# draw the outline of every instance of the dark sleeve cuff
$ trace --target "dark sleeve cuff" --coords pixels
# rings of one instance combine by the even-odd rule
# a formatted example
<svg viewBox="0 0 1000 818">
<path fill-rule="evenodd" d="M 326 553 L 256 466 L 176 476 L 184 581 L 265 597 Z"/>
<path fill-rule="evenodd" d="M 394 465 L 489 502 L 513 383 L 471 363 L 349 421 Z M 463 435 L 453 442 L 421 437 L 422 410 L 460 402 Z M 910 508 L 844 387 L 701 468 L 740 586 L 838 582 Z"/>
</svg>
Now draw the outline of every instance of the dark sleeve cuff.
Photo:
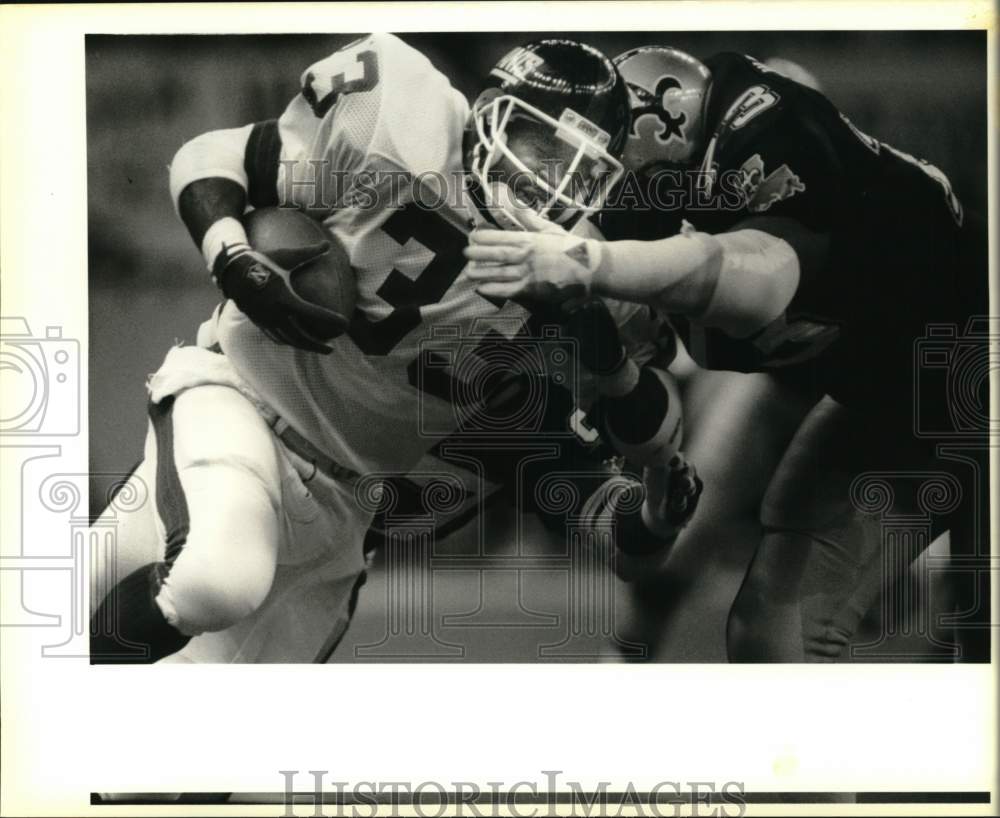
<svg viewBox="0 0 1000 818">
<path fill-rule="evenodd" d="M 273 119 L 255 123 L 247 142 L 244 160 L 244 166 L 248 179 L 248 203 L 255 208 L 275 206 L 279 203 L 277 180 L 282 146 L 277 120 Z"/>
</svg>

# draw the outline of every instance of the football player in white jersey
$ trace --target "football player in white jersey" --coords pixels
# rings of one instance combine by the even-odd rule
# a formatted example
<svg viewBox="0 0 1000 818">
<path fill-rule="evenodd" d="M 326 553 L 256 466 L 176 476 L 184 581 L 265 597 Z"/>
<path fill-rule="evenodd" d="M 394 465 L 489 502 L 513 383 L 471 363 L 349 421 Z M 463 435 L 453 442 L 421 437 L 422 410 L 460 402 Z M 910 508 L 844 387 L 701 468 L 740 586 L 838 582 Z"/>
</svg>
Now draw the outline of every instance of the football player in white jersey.
<svg viewBox="0 0 1000 818">
<path fill-rule="evenodd" d="M 118 554 L 94 572 L 97 607 L 91 622 L 91 661 L 313 661 L 327 657 L 346 628 L 366 566 L 362 543 L 376 504 L 370 478 L 410 473 L 430 447 L 459 425 L 453 394 L 442 394 L 421 377 L 430 352 L 444 354 L 485 336 L 516 341 L 531 333 L 530 312 L 521 304 L 482 296 L 463 274 L 468 230 L 484 221 L 511 230 L 552 224 L 582 232 L 623 169 L 619 161 L 628 126 L 628 96 L 614 65 L 596 49 L 568 40 L 543 40 L 514 50 L 499 62 L 472 108 L 424 56 L 394 36 L 376 34 L 349 44 L 303 72 L 301 90 L 279 119 L 203 134 L 180 148 L 171 165 L 170 185 L 176 208 L 226 299 L 200 328 L 197 346 L 173 348 L 150 381 L 150 429 L 138 478 L 150 485 L 153 504 L 120 529 Z M 671 375 L 645 365 L 656 353 L 658 328 L 645 307 L 593 301 L 567 320 L 593 341 L 580 352 L 590 396 L 604 397 L 613 438 L 650 476 L 648 493 L 636 479 L 612 474 L 587 507 L 596 517 L 616 514 L 639 554 L 669 545 L 697 502 L 698 481 L 676 456 L 680 441 L 680 408 Z M 357 278 L 357 309 L 348 317 L 307 302 L 292 292 L 288 270 L 250 246 L 240 218 L 248 209 L 276 205 L 295 207 L 318 219 L 344 245 Z M 316 255 L 314 247 L 281 259 L 288 269 Z M 631 419 L 646 417 L 638 432 Z"/>
</svg>

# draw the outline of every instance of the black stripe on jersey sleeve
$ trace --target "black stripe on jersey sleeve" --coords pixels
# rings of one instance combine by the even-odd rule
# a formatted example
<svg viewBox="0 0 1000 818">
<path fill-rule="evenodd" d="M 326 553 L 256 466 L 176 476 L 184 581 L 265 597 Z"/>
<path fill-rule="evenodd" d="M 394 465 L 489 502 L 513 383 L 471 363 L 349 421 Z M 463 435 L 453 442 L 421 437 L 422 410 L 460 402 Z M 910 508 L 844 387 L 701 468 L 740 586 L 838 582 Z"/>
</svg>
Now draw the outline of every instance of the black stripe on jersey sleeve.
<svg viewBox="0 0 1000 818">
<path fill-rule="evenodd" d="M 281 150 L 281 141 L 277 119 L 272 119 L 255 123 L 247 142 L 244 159 L 244 166 L 248 179 L 248 203 L 255 208 L 278 205 L 277 179 Z"/>
</svg>

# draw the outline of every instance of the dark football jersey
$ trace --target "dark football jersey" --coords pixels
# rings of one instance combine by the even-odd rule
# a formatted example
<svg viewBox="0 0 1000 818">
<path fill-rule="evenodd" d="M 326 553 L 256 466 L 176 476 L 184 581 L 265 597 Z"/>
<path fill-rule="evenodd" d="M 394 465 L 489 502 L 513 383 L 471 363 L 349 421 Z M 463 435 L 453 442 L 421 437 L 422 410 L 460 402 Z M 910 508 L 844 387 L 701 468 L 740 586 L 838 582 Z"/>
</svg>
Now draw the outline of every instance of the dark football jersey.
<svg viewBox="0 0 1000 818">
<path fill-rule="evenodd" d="M 710 368 L 744 371 L 779 371 L 813 389 L 851 403 L 868 394 L 903 389 L 915 335 L 926 322 L 955 319 L 954 267 L 963 219 L 961 206 L 943 172 L 860 131 L 823 94 L 799 84 L 744 55 L 723 52 L 705 61 L 713 76 L 706 103 L 706 147 L 701 164 L 677 199 L 683 206 L 638 218 L 602 217 L 601 226 L 608 238 L 654 239 L 674 234 L 682 218 L 709 234 L 745 228 L 761 229 L 788 241 L 799 255 L 801 275 L 798 290 L 782 316 L 751 339 L 735 340 L 716 330 L 682 329 L 697 360 Z"/>
</svg>

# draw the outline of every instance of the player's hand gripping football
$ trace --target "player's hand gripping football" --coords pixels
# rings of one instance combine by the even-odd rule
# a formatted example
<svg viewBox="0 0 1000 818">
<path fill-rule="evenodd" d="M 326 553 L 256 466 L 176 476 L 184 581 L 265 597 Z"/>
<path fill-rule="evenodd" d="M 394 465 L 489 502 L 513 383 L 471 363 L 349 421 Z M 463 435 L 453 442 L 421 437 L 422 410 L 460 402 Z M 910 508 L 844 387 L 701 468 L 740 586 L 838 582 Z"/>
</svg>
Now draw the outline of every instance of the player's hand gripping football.
<svg viewBox="0 0 1000 818">
<path fill-rule="evenodd" d="M 215 278 L 225 296 L 232 299 L 248 318 L 275 342 L 326 355 L 333 350 L 324 340 L 340 334 L 346 329 L 349 320 L 343 315 L 305 300 L 294 292 L 291 282 L 292 275 L 296 270 L 325 253 L 330 248 L 327 242 L 321 242 L 314 245 L 292 249 L 273 251 L 268 255 L 258 252 L 245 244 L 225 248 L 216 259 L 214 267 Z"/>
<path fill-rule="evenodd" d="M 577 236 L 538 215 L 532 208 L 518 208 L 518 220 L 525 227 L 525 231 L 488 229 L 476 229 L 470 235 L 465 255 L 471 262 L 467 269 L 467 276 L 478 284 L 477 291 L 484 296 L 511 299 L 517 301 L 540 301 L 558 304 L 589 295 L 594 272 L 600 263 L 600 242 Z"/>
<path fill-rule="evenodd" d="M 643 468 L 643 479 L 646 495 L 641 513 L 644 524 L 652 533 L 661 539 L 672 542 L 693 516 L 703 490 L 703 482 L 697 475 L 695 468 L 678 453 L 668 464 Z"/>
</svg>

